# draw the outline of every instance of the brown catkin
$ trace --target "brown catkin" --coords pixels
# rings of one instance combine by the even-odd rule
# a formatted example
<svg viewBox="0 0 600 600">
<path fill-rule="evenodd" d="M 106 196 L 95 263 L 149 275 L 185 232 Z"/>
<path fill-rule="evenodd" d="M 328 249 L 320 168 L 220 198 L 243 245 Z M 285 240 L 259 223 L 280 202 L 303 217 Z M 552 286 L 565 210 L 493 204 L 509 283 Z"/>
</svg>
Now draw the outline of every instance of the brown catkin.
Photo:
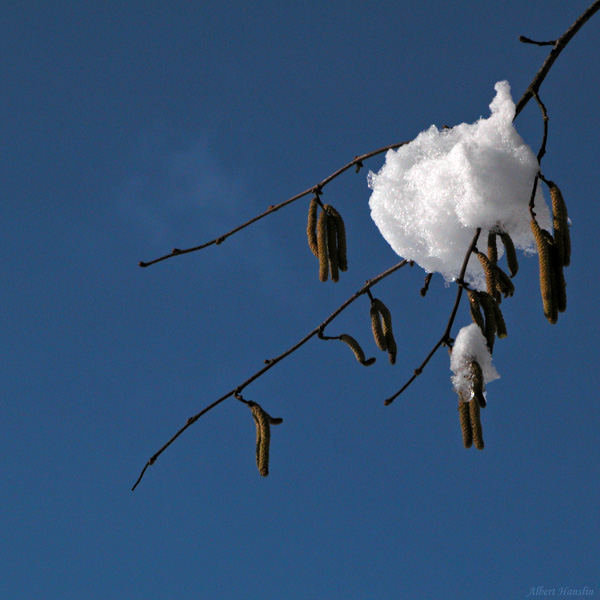
<svg viewBox="0 0 600 600">
<path fill-rule="evenodd" d="M 270 431 L 269 418 L 266 412 L 257 404 L 253 402 L 249 403 L 256 426 L 256 461 L 259 472 L 261 476 L 266 477 L 269 472 L 269 459 Z"/>
<path fill-rule="evenodd" d="M 504 318 L 499 305 L 495 300 L 492 302 L 492 306 L 494 313 L 494 317 L 496 328 L 496 333 L 498 338 L 501 339 L 507 337 L 507 330 Z"/>
<path fill-rule="evenodd" d="M 487 252 L 487 256 L 491 263 L 496 264 L 498 260 L 497 243 L 496 236 L 496 232 L 492 231 L 488 231 Z"/>
<path fill-rule="evenodd" d="M 550 262 L 552 274 L 552 278 L 553 298 L 555 299 L 557 312 L 565 312 L 567 303 L 566 290 L 566 282 L 564 277 L 563 264 L 557 242 L 548 232 L 544 231 L 543 234 L 548 242 L 550 255 Z"/>
<path fill-rule="evenodd" d="M 567 208 L 560 190 L 554 182 L 548 182 L 552 204 L 554 238 L 556 242 L 559 259 L 563 266 L 568 266 L 570 262 L 571 247 Z"/>
<path fill-rule="evenodd" d="M 383 332 L 381 320 L 381 316 L 378 310 L 376 305 L 372 303 L 370 308 L 371 326 L 374 339 L 377 346 L 380 350 L 384 351 L 388 350 L 387 349 L 386 341 Z"/>
<path fill-rule="evenodd" d="M 542 298 L 544 314 L 550 323 L 556 323 L 558 315 L 555 292 L 553 290 L 553 277 L 551 263 L 551 252 L 547 237 L 539 226 L 536 220 L 532 219 L 530 223 L 532 232 L 536 242 L 538 252 L 540 289 Z M 550 233 L 544 232 L 548 235 Z"/>
<path fill-rule="evenodd" d="M 504 232 L 500 232 L 499 234 L 503 243 L 505 251 L 507 263 L 511 277 L 514 277 L 517 273 L 519 268 L 518 263 L 516 252 L 513 241 L 509 234 Z"/>
<path fill-rule="evenodd" d="M 484 292 L 480 292 L 479 295 L 480 305 L 482 306 L 485 318 L 485 330 L 484 335 L 486 339 L 487 345 L 491 353 L 493 349 L 497 328 L 495 317 L 494 303 L 496 303 L 494 297 Z"/>
<path fill-rule="evenodd" d="M 492 269 L 493 268 L 495 276 L 496 287 L 498 291 L 502 293 L 505 297 L 509 297 L 513 296 L 515 288 L 513 283 L 509 276 L 499 267 L 497 265 L 493 265 Z M 499 302 L 499 297 L 495 299 Z"/>
<path fill-rule="evenodd" d="M 478 297 L 478 292 L 474 290 L 467 290 L 468 300 L 469 298 L 470 311 L 472 318 L 473 322 L 478 325 L 483 335 L 485 336 L 485 329 L 484 320 L 481 311 L 480 303 Z"/>
<path fill-rule="evenodd" d="M 374 363 L 376 359 L 373 357 L 369 359 L 365 359 L 365 354 L 358 342 L 351 336 L 347 334 L 340 334 L 339 339 L 348 345 L 354 354 L 356 358 L 359 363 L 365 366 L 369 366 Z"/>
<path fill-rule="evenodd" d="M 470 419 L 469 402 L 464 402 L 459 396 L 458 409 L 459 417 L 460 421 L 460 425 L 462 434 L 463 444 L 465 448 L 470 448 L 472 444 L 473 439 L 472 434 L 472 428 Z"/>
<path fill-rule="evenodd" d="M 391 364 L 395 364 L 397 351 L 397 347 L 393 333 L 391 313 L 385 304 L 380 299 L 374 299 L 373 304 L 377 309 L 381 316 L 382 320 L 382 329 L 385 341 L 386 349 L 388 353 L 389 360 Z"/>
<path fill-rule="evenodd" d="M 469 403 L 469 414 L 471 423 L 473 443 L 477 449 L 482 450 L 484 447 L 484 443 L 482 433 L 482 428 L 480 418 L 480 407 L 478 403 L 473 398 Z"/>
<path fill-rule="evenodd" d="M 318 250 L 316 228 L 318 203 L 316 198 L 313 197 L 309 205 L 307 225 L 307 238 L 309 247 L 314 256 L 318 257 L 319 255 Z"/>
<path fill-rule="evenodd" d="M 484 395 L 484 380 L 481 367 L 475 359 L 470 362 L 471 379 L 473 396 L 471 401 L 476 400 L 480 407 L 486 407 L 486 401 Z"/>
<path fill-rule="evenodd" d="M 486 287 L 488 294 L 489 294 L 495 297 L 499 297 L 499 294 L 496 288 L 495 272 L 492 265 L 493 265 L 489 259 L 484 253 L 478 252 L 477 255 L 484 272 L 486 280 Z"/>
<path fill-rule="evenodd" d="M 339 279 L 338 249 L 337 244 L 337 227 L 335 218 L 331 212 L 331 208 L 329 205 L 325 205 L 325 209 L 327 213 L 327 245 L 328 249 L 327 252 L 332 281 L 337 282 Z"/>
<path fill-rule="evenodd" d="M 327 281 L 329 272 L 329 265 L 327 245 L 327 237 L 328 232 L 327 221 L 328 216 L 326 211 L 322 210 L 319 215 L 317 226 L 317 243 L 319 263 L 319 277 L 320 281 Z"/>
<path fill-rule="evenodd" d="M 338 211 L 330 205 L 330 211 L 335 221 L 337 236 L 337 254 L 339 270 L 343 271 L 347 271 L 348 267 L 347 256 L 347 246 L 345 225 L 343 219 Z"/>
</svg>

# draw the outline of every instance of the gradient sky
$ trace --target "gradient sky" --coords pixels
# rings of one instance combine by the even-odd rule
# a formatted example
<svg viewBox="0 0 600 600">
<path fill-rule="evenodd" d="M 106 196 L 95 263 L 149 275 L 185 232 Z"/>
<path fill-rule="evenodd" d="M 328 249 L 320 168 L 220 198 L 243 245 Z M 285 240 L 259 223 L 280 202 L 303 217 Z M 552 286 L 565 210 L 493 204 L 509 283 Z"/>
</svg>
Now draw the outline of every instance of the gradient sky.
<svg viewBox="0 0 600 600">
<path fill-rule="evenodd" d="M 558 37 L 590 3 L 579 0 L 421 2 L 136 2 L 118 3 L 8 2 L 0 15 L 3 196 L 0 221 L 4 263 L 2 293 L 2 454 L 3 508 L 0 514 L 1 595 L 5 598 L 124 599 L 208 598 L 365 599 L 409 598 L 519 599 L 536 589 L 587 588 L 600 596 L 598 425 L 598 247 L 599 15 L 586 25 L 558 59 L 540 91 L 551 119 L 544 173 L 562 187 L 572 221 L 573 260 L 566 272 L 569 310 L 551 327 L 542 314 L 535 257 L 522 258 L 515 296 L 502 304 L 510 336 L 496 344 L 493 362 L 502 376 L 488 388 L 488 406 L 482 414 L 486 450 L 463 449 L 446 351 L 442 348 L 414 384 L 388 408 L 382 401 L 401 386 L 441 336 L 456 292 L 435 276 L 426 299 L 419 297 L 424 272 L 406 267 L 372 289 L 391 309 L 400 352 L 393 368 L 371 342 L 367 298 L 360 298 L 330 326 L 329 334 L 352 333 L 378 361 L 369 368 L 360 367 L 342 343 L 313 340 L 246 389 L 245 395 L 285 422 L 272 431 L 271 476 L 260 478 L 254 461 L 254 426 L 248 408 L 231 398 L 203 417 L 162 455 L 133 494 L 130 489 L 147 459 L 194 413 L 240 383 L 311 330 L 370 278 L 398 261 L 369 218 L 366 174 L 381 167 L 383 157 L 372 158 L 358 175 L 350 171 L 326 188 L 323 200 L 336 206 L 347 222 L 350 268 L 337 284 L 320 282 L 305 237 L 307 199 L 299 201 L 216 246 L 141 270 L 136 262 L 212 239 L 265 209 L 314 184 L 358 154 L 412 138 L 431 124 L 451 125 L 488 115 L 495 81 L 508 79 L 517 100 L 548 54 L 548 48 L 521 44 L 518 35 L 545 40 Z M 515 124 L 537 153 L 542 129 L 539 109 L 531 101 Z M 453 333 L 471 320 L 463 303 Z"/>
</svg>

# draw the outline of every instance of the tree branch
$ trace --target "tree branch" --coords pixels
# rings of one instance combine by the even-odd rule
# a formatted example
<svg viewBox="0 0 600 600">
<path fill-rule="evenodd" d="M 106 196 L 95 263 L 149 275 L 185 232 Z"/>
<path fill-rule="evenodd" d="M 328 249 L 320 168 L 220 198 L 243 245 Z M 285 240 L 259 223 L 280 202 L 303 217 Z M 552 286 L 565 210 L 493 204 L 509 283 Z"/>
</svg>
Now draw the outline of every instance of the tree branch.
<svg viewBox="0 0 600 600">
<path fill-rule="evenodd" d="M 372 287 L 385 278 L 406 265 L 410 261 L 403 260 L 367 281 L 364 285 L 341 305 L 327 318 L 299 341 L 283 353 L 272 359 L 265 360 L 266 366 L 259 370 L 242 383 L 207 406 L 198 413 L 188 418 L 187 422 L 154 454 L 150 457 L 132 488 L 132 492 L 141 481 L 148 467 L 155 463 L 158 458 L 179 436 L 205 414 L 231 396 L 240 396 L 242 390 L 277 364 L 298 349 L 312 338 L 322 332 L 326 326 L 334 320 L 338 315 L 363 294 L 367 294 Z"/>
<path fill-rule="evenodd" d="M 538 92 L 541 85 L 547 74 L 558 56 L 577 32 L 600 8 L 600 0 L 596 0 L 590 6 L 567 30 L 562 36 L 555 41 L 554 46 L 531 83 L 517 104 L 515 112 L 515 119 L 519 114 L 534 94 Z"/>
<path fill-rule="evenodd" d="M 464 259 L 458 279 L 456 281 L 458 287 L 455 302 L 446 327 L 441 337 L 434 346 L 422 363 L 415 369 L 413 374 L 409 380 L 402 386 L 402 388 L 393 395 L 384 401 L 384 405 L 390 405 L 421 373 L 424 368 L 439 348 L 441 346 L 448 343 L 450 339 L 450 332 L 454 322 L 460 302 L 462 294 L 464 278 L 469 259 L 476 245 L 482 229 L 478 228 L 470 244 Z"/>
<path fill-rule="evenodd" d="M 138 263 L 140 267 L 147 267 L 154 264 L 173 257 L 201 250 L 212 245 L 219 245 L 226 239 L 241 230 L 301 198 L 307 195 L 318 193 L 329 183 L 343 173 L 355 165 L 357 173 L 363 165 L 363 161 L 367 159 L 392 149 L 396 149 L 408 143 L 408 141 L 405 141 L 383 147 L 371 152 L 358 156 L 316 184 L 284 201 L 279 204 L 270 206 L 267 210 L 242 224 L 214 239 L 197 246 L 185 249 L 174 248 L 171 252 L 148 262 L 142 261 Z"/>
</svg>

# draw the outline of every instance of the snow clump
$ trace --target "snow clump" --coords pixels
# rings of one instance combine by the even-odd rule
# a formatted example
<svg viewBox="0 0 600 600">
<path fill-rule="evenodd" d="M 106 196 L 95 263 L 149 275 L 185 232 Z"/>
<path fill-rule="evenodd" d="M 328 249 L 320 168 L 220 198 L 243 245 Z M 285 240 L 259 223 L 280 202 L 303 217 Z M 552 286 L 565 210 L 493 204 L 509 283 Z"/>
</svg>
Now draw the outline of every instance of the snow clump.
<svg viewBox="0 0 600 600">
<path fill-rule="evenodd" d="M 530 219 L 528 208 L 533 182 L 539 166 L 536 156 L 519 135 L 513 125 L 515 109 L 508 82 L 502 81 L 495 84 L 496 95 L 490 105 L 491 115 L 488 119 L 481 118 L 474 124 L 462 123 L 450 129 L 439 130 L 433 125 L 405 146 L 387 152 L 384 165 L 378 173 L 369 172 L 369 185 L 372 190 L 370 201 L 371 216 L 384 238 L 398 255 L 416 262 L 428 272 L 440 272 L 448 282 L 458 277 L 463 260 L 476 228 L 482 228 L 481 240 L 485 242 L 489 230 L 498 228 L 510 234 L 516 248 L 534 253 L 534 242 L 529 223 Z M 464 279 L 477 289 L 485 289 L 485 281 L 479 261 L 472 254 Z M 549 212 L 539 185 L 535 201 L 536 217 L 541 227 L 550 228 Z"/>
<path fill-rule="evenodd" d="M 483 335 L 477 324 L 472 324 L 461 329 L 455 340 L 451 355 L 450 367 L 455 375 L 451 378 L 455 391 L 466 401 L 470 401 L 472 393 L 471 371 L 469 365 L 472 361 L 476 361 L 481 368 L 485 384 L 501 377 L 492 364 L 492 358 Z"/>
</svg>

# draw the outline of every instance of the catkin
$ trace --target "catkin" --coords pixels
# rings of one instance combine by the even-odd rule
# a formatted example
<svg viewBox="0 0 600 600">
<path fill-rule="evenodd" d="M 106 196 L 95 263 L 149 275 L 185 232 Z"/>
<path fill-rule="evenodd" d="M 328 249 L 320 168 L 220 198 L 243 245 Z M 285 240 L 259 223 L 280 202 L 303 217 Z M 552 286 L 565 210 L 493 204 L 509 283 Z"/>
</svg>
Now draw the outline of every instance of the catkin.
<svg viewBox="0 0 600 600">
<path fill-rule="evenodd" d="M 463 442 L 464 447 L 467 448 L 471 447 L 473 439 L 472 434 L 472 428 L 470 419 L 469 402 L 464 402 L 459 396 L 458 409 Z"/>
<path fill-rule="evenodd" d="M 567 208 L 560 190 L 554 182 L 548 182 L 552 204 L 554 238 L 556 241 L 559 260 L 563 266 L 568 266 L 570 262 L 571 247 Z"/>
<path fill-rule="evenodd" d="M 256 460 L 259 473 L 264 477 L 268 476 L 269 470 L 270 427 L 271 424 L 274 425 L 282 423 L 284 419 L 271 417 L 259 404 L 249 401 L 248 404 L 251 409 L 252 415 L 256 425 Z"/>
<path fill-rule="evenodd" d="M 499 297 L 499 294 L 496 288 L 496 282 L 495 273 L 491 262 L 487 256 L 484 253 L 478 252 L 477 255 L 484 272 L 486 280 L 486 287 L 488 294 L 489 294 L 495 297 Z"/>
<path fill-rule="evenodd" d="M 339 339 L 348 345 L 354 354 L 356 358 L 359 363 L 365 366 L 369 366 L 374 363 L 376 359 L 373 357 L 365 360 L 365 354 L 358 342 L 351 336 L 347 334 L 340 334 Z"/>
<path fill-rule="evenodd" d="M 492 306 L 494 313 L 494 318 L 496 330 L 496 334 L 499 339 L 507 337 L 507 330 L 505 321 L 499 305 L 494 299 L 492 302 Z"/>
<path fill-rule="evenodd" d="M 514 277 L 518 271 L 518 262 L 516 253 L 514 245 L 512 239 L 509 234 L 504 232 L 500 232 L 500 236 L 504 246 L 506 256 L 507 264 L 509 268 L 510 276 Z"/>
<path fill-rule="evenodd" d="M 386 341 L 384 336 L 383 331 L 381 320 L 381 316 L 378 310 L 376 305 L 372 303 L 370 308 L 371 326 L 374 339 L 377 346 L 380 350 L 384 351 L 388 350 L 387 349 Z"/>
<path fill-rule="evenodd" d="M 532 232 L 536 242 L 538 252 L 540 289 L 541 293 L 544 313 L 549 322 L 553 324 L 557 322 L 558 313 L 555 293 L 553 289 L 553 276 L 551 264 L 551 252 L 548 240 L 545 234 L 550 235 L 540 228 L 536 220 L 532 219 L 530 223 Z"/>
<path fill-rule="evenodd" d="M 486 406 L 486 402 L 484 394 L 484 380 L 481 367 L 475 359 L 470 362 L 471 379 L 473 396 L 471 401 L 476 401 L 482 408 Z"/>
<path fill-rule="evenodd" d="M 334 221 L 336 227 L 337 241 L 337 258 L 339 270 L 343 271 L 347 271 L 348 267 L 347 256 L 347 246 L 345 225 L 343 219 L 338 211 L 333 206 L 329 206 L 330 213 Z"/>
<path fill-rule="evenodd" d="M 339 265 L 338 258 L 337 235 L 337 227 L 336 220 L 331 211 L 331 207 L 329 205 L 325 205 L 325 210 L 327 214 L 327 245 L 328 249 L 327 252 L 332 281 L 337 282 L 339 279 Z"/>
<path fill-rule="evenodd" d="M 492 353 L 497 329 L 495 315 L 494 305 L 496 302 L 494 297 L 484 292 L 480 292 L 478 295 L 485 317 L 485 329 L 484 333 L 489 351 Z"/>
<path fill-rule="evenodd" d="M 261 476 L 266 477 L 269 471 L 269 457 L 270 435 L 270 428 L 268 416 L 262 408 L 257 403 L 249 403 L 256 426 L 256 461 L 259 472 Z"/>
<path fill-rule="evenodd" d="M 498 259 L 496 232 L 492 231 L 488 231 L 487 252 L 487 256 L 491 263 L 496 264 Z"/>
<path fill-rule="evenodd" d="M 481 309 L 478 297 L 478 292 L 474 290 L 467 290 L 468 300 L 469 298 L 470 311 L 472 318 L 473 322 L 478 325 L 483 335 L 485 335 L 485 328 L 484 321 L 483 317 L 481 313 Z"/>
<path fill-rule="evenodd" d="M 327 281 L 329 273 L 329 265 L 327 245 L 328 229 L 327 224 L 328 216 L 326 211 L 322 210 L 319 216 L 317 224 L 317 247 L 319 262 L 319 277 L 320 281 Z"/>
<path fill-rule="evenodd" d="M 307 238 L 309 247 L 314 256 L 318 258 L 319 254 L 318 249 L 316 229 L 317 221 L 317 214 L 318 204 L 317 199 L 313 197 L 309 205 L 307 227 Z"/>
<path fill-rule="evenodd" d="M 474 398 L 469 403 L 469 413 L 471 424 L 473 442 L 476 448 L 480 450 L 484 448 L 484 443 L 482 433 L 482 428 L 480 418 L 480 407 Z"/>
<path fill-rule="evenodd" d="M 376 307 L 377 311 L 380 313 L 382 321 L 382 332 L 384 337 L 386 350 L 387 350 L 390 363 L 395 365 L 397 351 L 397 347 L 393 333 L 391 313 L 385 304 L 380 299 L 374 299 L 372 304 Z"/>
</svg>

